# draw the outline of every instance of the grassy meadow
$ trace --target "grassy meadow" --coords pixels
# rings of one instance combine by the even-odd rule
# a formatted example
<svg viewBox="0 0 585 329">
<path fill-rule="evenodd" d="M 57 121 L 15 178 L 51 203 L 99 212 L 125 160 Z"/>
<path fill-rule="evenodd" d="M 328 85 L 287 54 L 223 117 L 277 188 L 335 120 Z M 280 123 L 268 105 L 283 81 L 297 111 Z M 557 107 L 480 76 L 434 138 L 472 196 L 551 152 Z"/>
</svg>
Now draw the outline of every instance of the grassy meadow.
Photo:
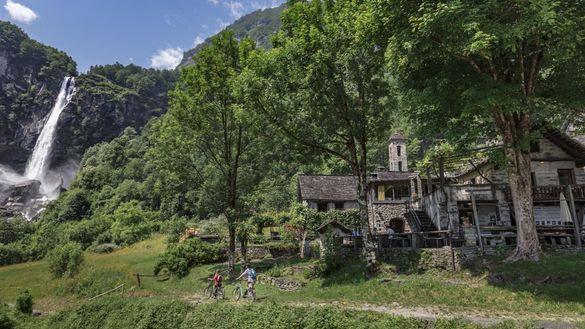
<svg viewBox="0 0 585 329">
<path fill-rule="evenodd" d="M 439 311 L 443 314 L 455 317 L 469 315 L 521 320 L 545 319 L 570 321 L 576 323 L 585 321 L 585 254 L 565 254 L 545 257 L 540 263 L 524 263 L 506 264 L 495 258 L 485 258 L 467 269 L 458 272 L 442 271 L 428 271 L 424 273 L 395 273 L 390 270 L 392 264 L 385 264 L 383 273 L 375 280 L 365 280 L 362 271 L 363 265 L 359 261 L 349 262 L 326 278 L 311 278 L 307 275 L 289 275 L 285 270 L 290 266 L 310 268 L 317 260 L 284 259 L 259 261 L 255 263 L 260 276 L 274 273 L 307 284 L 303 289 L 291 292 L 282 291 L 274 287 L 261 284 L 257 285 L 258 307 L 277 305 L 311 306 L 324 304 L 340 306 L 339 310 L 346 308 L 359 308 L 363 305 L 398 307 L 415 310 L 422 308 Z M 150 300 L 177 301 L 193 305 L 207 302 L 202 294 L 208 278 L 215 269 L 226 270 L 225 264 L 197 266 L 183 279 L 172 278 L 162 281 L 152 278 L 142 278 L 142 287 L 138 288 L 134 273 L 151 274 L 158 255 L 165 250 L 165 237 L 157 236 L 152 239 L 121 249 L 110 254 L 99 254 L 87 253 L 83 270 L 72 279 L 54 279 L 49 272 L 47 263 L 43 261 L 0 267 L 0 302 L 11 305 L 22 291 L 28 289 L 34 297 L 34 308 L 42 313 L 41 318 L 52 316 L 63 310 L 77 310 L 80 306 L 89 307 L 95 302 L 87 302 L 90 298 L 124 283 L 124 289 L 98 299 L 97 304 L 104 300 Z M 235 307 L 230 299 L 211 303 L 224 303 L 222 307 Z M 489 282 L 494 275 L 503 281 L 496 285 Z M 226 293 L 230 293 L 234 286 L 226 281 Z"/>
</svg>

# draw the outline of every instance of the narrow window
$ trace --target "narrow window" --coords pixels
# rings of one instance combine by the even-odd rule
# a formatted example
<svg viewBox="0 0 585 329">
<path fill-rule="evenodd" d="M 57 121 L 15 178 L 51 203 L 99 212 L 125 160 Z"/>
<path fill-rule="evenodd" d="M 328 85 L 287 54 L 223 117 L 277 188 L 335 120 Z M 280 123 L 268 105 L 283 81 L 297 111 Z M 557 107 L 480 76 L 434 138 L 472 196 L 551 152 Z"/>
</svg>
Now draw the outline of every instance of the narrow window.
<svg viewBox="0 0 585 329">
<path fill-rule="evenodd" d="M 318 202 L 317 207 L 318 212 L 324 212 L 328 211 L 328 204 L 326 203 L 319 203 Z"/>
<path fill-rule="evenodd" d="M 378 187 L 378 191 L 377 196 L 378 196 L 377 200 L 380 201 L 386 200 L 385 199 L 385 187 L 383 185 L 379 185 Z"/>
<path fill-rule="evenodd" d="M 401 147 L 399 144 L 397 147 L 397 156 L 401 156 Z"/>
<path fill-rule="evenodd" d="M 399 161 L 398 164 L 398 171 L 400 171 L 401 173 L 402 169 L 402 161 Z"/>
<path fill-rule="evenodd" d="M 344 203 L 342 202 L 336 202 L 335 205 L 335 209 L 341 210 L 339 209 L 344 209 Z"/>
<path fill-rule="evenodd" d="M 531 172 L 531 181 L 532 187 L 537 187 L 537 184 L 535 172 Z"/>
<path fill-rule="evenodd" d="M 559 183 L 559 185 L 563 186 L 568 185 L 574 185 L 575 183 L 575 177 L 573 169 L 558 169 Z"/>
</svg>

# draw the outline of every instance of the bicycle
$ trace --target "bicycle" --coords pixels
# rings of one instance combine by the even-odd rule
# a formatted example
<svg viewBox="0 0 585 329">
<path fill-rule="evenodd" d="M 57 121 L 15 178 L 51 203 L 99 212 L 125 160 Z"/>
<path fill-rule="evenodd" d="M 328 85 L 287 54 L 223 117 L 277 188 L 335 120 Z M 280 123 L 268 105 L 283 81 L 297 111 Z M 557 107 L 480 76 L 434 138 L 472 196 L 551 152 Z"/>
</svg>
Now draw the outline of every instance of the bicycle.
<svg viewBox="0 0 585 329">
<path fill-rule="evenodd" d="M 225 295 L 223 286 L 220 286 L 216 288 L 213 283 L 213 279 L 209 279 L 209 281 L 210 281 L 208 285 L 204 290 L 204 296 L 205 296 L 209 299 L 213 297 L 216 299 L 224 299 Z"/>
<path fill-rule="evenodd" d="M 255 288 L 247 288 L 244 292 L 241 281 L 236 284 L 236 286 L 233 291 L 232 294 L 233 297 L 236 302 L 240 300 L 242 297 L 249 300 L 250 301 L 254 302 L 256 299 L 256 293 Z"/>
</svg>

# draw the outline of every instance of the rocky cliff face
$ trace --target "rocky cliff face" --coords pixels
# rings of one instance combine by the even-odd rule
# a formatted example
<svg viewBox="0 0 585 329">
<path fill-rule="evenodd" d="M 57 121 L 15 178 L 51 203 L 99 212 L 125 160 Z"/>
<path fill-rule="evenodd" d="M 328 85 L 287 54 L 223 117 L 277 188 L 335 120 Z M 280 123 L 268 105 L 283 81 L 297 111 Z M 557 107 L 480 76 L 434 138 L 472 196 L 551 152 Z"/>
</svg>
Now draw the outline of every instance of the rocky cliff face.
<svg viewBox="0 0 585 329">
<path fill-rule="evenodd" d="M 74 61 L 64 53 L 30 39 L 21 29 L 9 23 L 0 21 L 0 164 L 5 164 L 22 173 L 42 127 L 43 121 L 52 107 L 59 90 L 63 76 L 76 74 L 76 66 Z"/>
<path fill-rule="evenodd" d="M 134 90 L 117 85 L 101 75 L 89 74 L 79 76 L 76 80 L 76 93 L 60 117 L 58 127 L 59 132 L 53 148 L 51 166 L 56 167 L 66 165 L 68 161 L 80 159 L 87 148 L 100 142 L 107 141 L 119 136 L 126 127 L 132 127 L 139 130 L 153 117 L 162 115 L 166 112 L 167 104 L 167 98 L 166 91 L 160 94 L 150 95 L 142 95 Z"/>
<path fill-rule="evenodd" d="M 116 137 L 127 127 L 133 127 L 139 131 L 151 118 L 163 114 L 167 107 L 167 94 L 174 84 L 178 74 L 172 71 L 160 71 L 144 69 L 134 65 L 125 66 L 115 64 L 111 65 L 92 67 L 89 73 L 76 78 L 76 93 L 67 107 L 59 118 L 57 134 L 50 162 L 50 168 L 56 168 L 80 159 L 87 148 L 100 142 L 110 140 Z M 77 75 L 75 62 L 65 53 L 32 40 L 19 28 L 7 22 L 0 22 L 0 165 L 5 165 L 22 175 L 39 134 L 56 99 L 63 77 Z"/>
</svg>

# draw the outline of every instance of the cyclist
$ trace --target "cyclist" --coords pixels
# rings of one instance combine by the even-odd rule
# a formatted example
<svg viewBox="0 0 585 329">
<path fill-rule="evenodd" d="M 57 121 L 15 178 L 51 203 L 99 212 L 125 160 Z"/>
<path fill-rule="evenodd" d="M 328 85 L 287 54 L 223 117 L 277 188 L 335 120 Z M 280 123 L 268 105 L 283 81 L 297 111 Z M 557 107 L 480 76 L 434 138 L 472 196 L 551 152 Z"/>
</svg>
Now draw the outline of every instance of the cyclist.
<svg viewBox="0 0 585 329">
<path fill-rule="evenodd" d="M 214 295 L 218 295 L 217 294 L 222 285 L 222 277 L 219 271 L 220 270 L 216 270 L 213 277 L 214 291 Z"/>
<path fill-rule="evenodd" d="M 247 276 L 248 289 L 246 291 L 244 295 L 245 297 L 248 291 L 253 291 L 256 280 L 256 273 L 255 269 L 251 268 L 249 264 L 246 264 L 246 269 L 242 273 L 236 280 L 238 280 L 244 276 Z"/>
</svg>

